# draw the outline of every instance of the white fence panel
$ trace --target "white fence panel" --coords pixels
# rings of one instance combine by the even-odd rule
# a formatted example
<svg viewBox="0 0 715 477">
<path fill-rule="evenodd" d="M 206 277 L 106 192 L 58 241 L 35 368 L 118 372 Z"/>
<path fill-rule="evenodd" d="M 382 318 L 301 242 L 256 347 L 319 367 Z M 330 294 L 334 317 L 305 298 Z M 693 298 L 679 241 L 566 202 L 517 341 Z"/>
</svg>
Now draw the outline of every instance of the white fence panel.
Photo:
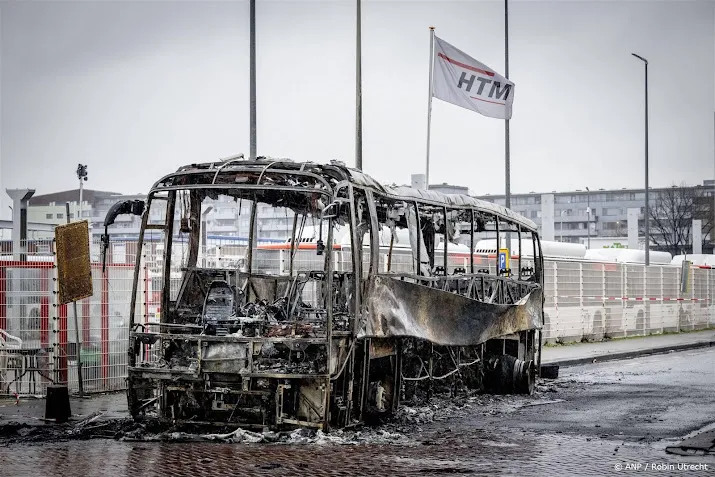
<svg viewBox="0 0 715 477">
<path fill-rule="evenodd" d="M 114 243 L 105 274 L 98 263 L 92 263 L 94 295 L 77 303 L 77 320 L 81 345 L 77 347 L 72 304 L 60 306 L 57 302 L 55 257 L 46 253 L 53 245 L 49 242 L 29 250 L 23 261 L 14 261 L 8 256 L 0 256 L 0 394 L 44 394 L 47 385 L 54 382 L 67 383 L 73 392 L 78 390 L 77 363 L 78 347 L 83 365 L 84 388 L 88 393 L 124 389 L 127 372 L 128 319 L 137 246 L 136 242 Z M 576 341 L 701 329 L 715 326 L 715 270 L 705 267 L 691 267 L 690 288 L 685 294 L 680 291 L 681 267 L 666 265 L 650 266 L 577 260 L 545 260 L 545 319 L 544 336 L 547 341 Z M 160 292 L 163 281 L 161 269 L 161 242 L 149 239 L 143 248 L 140 266 L 135 315 L 137 323 L 143 325 L 159 321 L 161 312 Z M 207 264 L 230 268 L 240 267 L 243 248 L 229 244 L 221 244 L 205 254 Z M 256 257 L 263 267 L 277 273 L 287 273 L 289 251 L 263 249 Z M 320 268 L 324 259 L 313 250 L 297 250 L 294 270 Z M 392 271 L 412 271 L 414 267 L 412 252 L 402 251 L 392 255 L 391 266 Z M 334 252 L 338 270 L 351 270 L 352 266 L 349 248 Z M 457 267 L 469 270 L 469 255 L 461 253 L 448 258 L 449 271 Z M 173 299 L 177 293 L 182 273 L 178 261 L 172 267 L 170 281 Z M 475 269 L 495 273 L 495 259 L 485 263 L 483 257 L 475 256 Z M 380 270 L 388 268 L 386 260 L 381 256 Z M 146 346 L 146 353 L 157 352 Z"/>
</svg>

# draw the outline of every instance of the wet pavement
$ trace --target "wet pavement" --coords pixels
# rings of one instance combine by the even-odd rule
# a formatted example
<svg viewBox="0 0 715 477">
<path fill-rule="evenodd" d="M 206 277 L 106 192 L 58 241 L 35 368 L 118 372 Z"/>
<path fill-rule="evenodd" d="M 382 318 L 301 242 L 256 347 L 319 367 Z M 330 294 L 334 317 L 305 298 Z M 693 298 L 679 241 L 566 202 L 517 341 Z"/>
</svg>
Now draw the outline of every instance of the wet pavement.
<svg viewBox="0 0 715 477">
<path fill-rule="evenodd" d="M 656 473 L 660 475 L 715 475 L 715 455 L 682 456 L 665 453 L 665 447 L 677 445 L 682 439 L 715 422 L 715 349 L 710 348 L 617 361 L 562 368 L 559 380 L 541 382 L 535 397 L 466 395 L 450 403 L 438 401 L 429 406 L 406 408 L 395 422 L 372 429 L 316 435 L 297 434 L 269 444 L 201 442 L 166 442 L 172 435 L 158 437 L 165 441 L 134 441 L 107 439 L 71 440 L 64 442 L 28 442 L 20 435 L 0 441 L 0 467 L 5 475 L 19 476 L 70 475 L 135 475 L 140 476 L 181 475 L 201 476 L 238 475 L 438 475 L 448 474 L 487 475 L 624 475 Z M 678 468 L 686 464 L 694 467 Z"/>
<path fill-rule="evenodd" d="M 177 475 L 207 476 L 228 475 L 433 475 L 451 473 L 478 475 L 603 475 L 629 472 L 615 470 L 615 466 L 629 463 L 694 464 L 709 463 L 712 470 L 715 459 L 675 456 L 664 453 L 664 446 L 630 443 L 609 439 L 593 439 L 563 435 L 546 435 L 530 432 L 516 432 L 495 430 L 464 436 L 433 435 L 438 439 L 409 445 L 285 445 L 187 443 L 183 444 L 114 442 L 105 440 L 10 447 L 3 449 L 3 468 L 11 475 L 74 475 L 97 476 L 113 475 L 146 476 Z M 691 472 L 690 475 L 707 475 L 707 472 Z"/>
<path fill-rule="evenodd" d="M 569 345 L 550 345 L 543 348 L 542 364 L 556 363 L 564 365 L 572 365 L 614 359 L 621 359 L 648 354 L 667 352 L 671 350 L 681 350 L 715 346 L 715 330 L 709 329 L 698 331 L 653 335 L 647 336 L 568 344 Z"/>
</svg>

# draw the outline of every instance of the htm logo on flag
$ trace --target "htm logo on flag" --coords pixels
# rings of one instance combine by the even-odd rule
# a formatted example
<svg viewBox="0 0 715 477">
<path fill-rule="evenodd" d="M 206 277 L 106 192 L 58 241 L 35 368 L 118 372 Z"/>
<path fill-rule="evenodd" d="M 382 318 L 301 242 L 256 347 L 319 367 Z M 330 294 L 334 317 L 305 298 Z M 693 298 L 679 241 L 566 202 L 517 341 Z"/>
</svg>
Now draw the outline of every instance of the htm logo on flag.
<svg viewBox="0 0 715 477">
<path fill-rule="evenodd" d="M 432 95 L 436 98 L 477 112 L 486 116 L 501 119 L 510 119 L 512 115 L 512 107 L 514 91 L 514 83 L 500 75 L 490 68 L 439 38 L 435 37 L 435 55 L 433 59 L 433 88 Z"/>
</svg>

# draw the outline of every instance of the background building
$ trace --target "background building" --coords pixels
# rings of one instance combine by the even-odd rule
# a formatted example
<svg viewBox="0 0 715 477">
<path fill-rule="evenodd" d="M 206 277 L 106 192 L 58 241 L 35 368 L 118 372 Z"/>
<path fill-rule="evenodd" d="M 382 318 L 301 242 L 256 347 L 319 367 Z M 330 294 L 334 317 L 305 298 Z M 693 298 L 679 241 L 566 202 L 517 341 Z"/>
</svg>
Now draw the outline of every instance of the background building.
<svg viewBox="0 0 715 477">
<path fill-rule="evenodd" d="M 66 202 L 70 204 L 69 218 L 73 222 L 79 214 L 79 189 L 76 189 L 31 197 L 28 209 L 28 222 L 40 224 L 59 225 L 67 223 Z M 250 210 L 248 203 L 244 202 L 239 211 L 239 204 L 225 197 L 214 200 L 206 200 L 203 204 L 213 206 L 204 217 L 209 235 L 232 237 L 238 236 L 238 231 L 247 231 L 249 226 Z M 146 200 L 145 194 L 127 195 L 114 192 L 83 189 L 82 219 L 88 220 L 93 240 L 99 240 L 99 236 L 104 232 L 103 222 L 111 206 L 122 200 Z M 292 212 L 286 209 L 276 209 L 271 206 L 258 206 L 259 227 L 259 237 L 263 239 L 284 240 L 292 230 Z M 138 238 L 142 218 L 132 215 L 119 215 L 109 230 L 112 238 L 118 240 L 129 240 Z M 54 237 L 52 232 L 34 233 L 30 237 L 36 239 L 45 239 Z M 179 224 L 180 210 L 178 206 L 175 219 Z M 156 215 L 162 213 L 156 209 L 151 211 Z M 1 238 L 9 240 L 10 236 Z"/>
<path fill-rule="evenodd" d="M 624 243 L 628 233 L 628 209 L 638 209 L 639 243 L 644 244 L 644 231 L 645 193 L 643 189 L 576 190 L 563 192 L 511 194 L 511 209 L 534 221 L 543 230 L 542 215 L 544 202 L 553 198 L 553 228 L 555 241 L 587 243 L 590 229 L 590 238 L 600 237 L 598 243 L 601 247 L 604 239 Z M 676 186 L 665 188 L 650 188 L 651 224 L 651 249 L 666 248 L 666 244 L 659 247 L 654 243 L 665 244 L 676 241 L 663 236 L 680 233 L 677 229 L 691 227 L 693 218 L 701 219 L 703 227 L 702 237 L 704 242 L 703 249 L 712 250 L 714 237 L 712 232 L 715 184 L 714 180 L 706 180 L 701 186 Z M 505 195 L 486 195 L 474 197 L 505 206 Z M 692 235 L 688 232 L 683 234 L 681 247 L 693 247 L 690 242 Z M 653 215 L 663 219 L 656 223 Z M 592 241 L 592 248 L 597 245 Z"/>
<path fill-rule="evenodd" d="M 643 189 L 597 190 L 584 189 L 564 192 L 512 194 L 511 205 L 513 210 L 537 223 L 543 236 L 548 237 L 553 230 L 553 240 L 587 244 L 590 230 L 591 247 L 627 246 L 629 210 L 638 217 L 639 248 L 644 245 L 644 193 Z M 693 218 L 702 220 L 703 253 L 712 253 L 715 236 L 713 232 L 715 191 L 715 181 L 707 180 L 701 185 L 651 189 L 650 197 L 652 213 L 651 226 L 651 249 L 668 251 L 673 254 L 692 253 L 692 222 Z M 247 236 L 251 210 L 247 203 L 240 204 L 221 196 L 218 200 L 204 202 L 212 207 L 203 217 L 208 235 L 219 238 Z M 66 202 L 70 202 L 70 220 L 75 220 L 78 214 L 79 189 L 31 197 L 28 209 L 28 223 L 58 225 L 67 222 Z M 92 237 L 97 241 L 104 230 L 103 221 L 110 207 L 118 201 L 130 199 L 146 199 L 145 195 L 125 195 L 114 192 L 85 189 L 83 193 L 82 218 L 89 220 Z M 272 241 L 284 241 L 291 234 L 293 215 L 290 210 L 258 205 L 259 238 Z M 122 214 L 110 228 L 111 235 L 118 240 L 130 240 L 139 237 L 140 217 Z M 469 194 L 467 187 L 443 183 L 430 185 L 428 189 L 448 194 Z M 486 195 L 473 197 L 502 205 L 506 204 L 504 195 Z M 52 238 L 52 232 L 39 232 L 42 237 L 34 233 L 31 238 Z M 554 217 L 545 234 L 543 216 Z M 419 181 L 419 175 L 414 175 L 411 182 Z M 177 209 L 177 224 L 181 212 Z"/>
<path fill-rule="evenodd" d="M 445 183 L 440 184 L 429 184 L 429 190 L 435 191 L 446 194 L 458 194 L 469 195 L 469 191 L 467 187 L 464 186 L 452 185 Z"/>
</svg>

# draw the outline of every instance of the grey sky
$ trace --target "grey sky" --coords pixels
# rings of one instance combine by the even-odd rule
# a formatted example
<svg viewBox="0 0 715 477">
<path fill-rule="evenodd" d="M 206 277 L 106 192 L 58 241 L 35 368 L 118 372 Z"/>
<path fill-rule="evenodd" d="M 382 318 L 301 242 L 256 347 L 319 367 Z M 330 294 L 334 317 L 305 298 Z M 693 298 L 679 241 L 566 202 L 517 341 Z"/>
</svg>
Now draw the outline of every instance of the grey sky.
<svg viewBox="0 0 715 477">
<path fill-rule="evenodd" d="M 78 162 L 89 164 L 89 188 L 131 193 L 145 192 L 158 177 L 183 165 L 248 151 L 248 1 L 236 2 L 1 2 L 1 107 L 0 180 L 3 190 L 0 216 L 8 217 L 6 187 L 32 187 L 40 194 L 76 187 L 74 170 Z M 514 1 L 510 3 L 510 78 L 516 83 L 512 129 L 512 191 L 517 192 L 643 186 L 643 64 L 629 54 L 636 51 L 650 60 L 651 185 L 658 186 L 684 181 L 693 185 L 713 176 L 715 89 L 715 1 L 687 1 Z M 354 1 L 257 1 L 258 154 L 324 162 L 334 158 L 354 163 Z M 429 42 L 428 26 L 435 25 L 437 35 L 503 74 L 503 2 L 474 1 L 363 1 L 364 170 L 383 182 L 408 183 L 410 174 L 424 172 Z M 431 181 L 467 185 L 476 193 L 504 192 L 504 123 L 436 100 L 433 104 Z"/>
</svg>

